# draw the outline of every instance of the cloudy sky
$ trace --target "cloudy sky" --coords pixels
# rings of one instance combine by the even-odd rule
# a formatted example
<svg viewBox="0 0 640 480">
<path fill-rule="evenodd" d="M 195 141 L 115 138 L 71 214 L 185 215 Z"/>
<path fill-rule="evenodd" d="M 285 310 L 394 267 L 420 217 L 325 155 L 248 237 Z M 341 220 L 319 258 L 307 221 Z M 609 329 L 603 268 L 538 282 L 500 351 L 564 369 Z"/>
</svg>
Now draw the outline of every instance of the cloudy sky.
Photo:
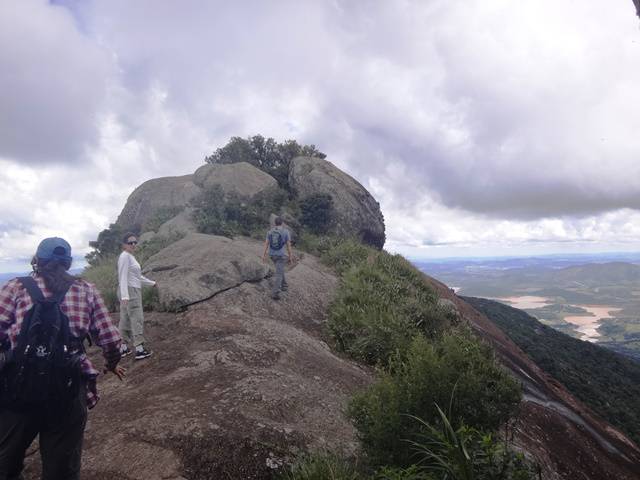
<svg viewBox="0 0 640 480">
<path fill-rule="evenodd" d="M 631 0 L 381 0 L 253 1 L 233 2 L 205 0 L 160 1 L 144 0 L 0 0 L 0 271 L 21 269 L 41 238 L 55 234 L 68 238 L 80 260 L 99 231 L 115 220 L 129 193 L 140 183 L 154 177 L 192 173 L 212 151 L 233 136 L 261 135 L 316 144 L 331 161 L 357 178 L 380 201 L 387 225 L 387 248 L 416 257 L 531 254 L 559 252 L 640 251 L 640 28 Z"/>
</svg>

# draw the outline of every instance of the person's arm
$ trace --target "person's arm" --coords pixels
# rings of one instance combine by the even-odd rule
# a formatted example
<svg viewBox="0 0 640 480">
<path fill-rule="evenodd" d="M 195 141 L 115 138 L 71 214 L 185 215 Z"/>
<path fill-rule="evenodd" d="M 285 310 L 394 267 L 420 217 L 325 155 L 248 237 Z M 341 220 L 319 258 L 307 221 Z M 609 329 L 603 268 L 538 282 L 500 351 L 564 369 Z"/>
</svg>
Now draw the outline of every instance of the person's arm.
<svg viewBox="0 0 640 480">
<path fill-rule="evenodd" d="M 269 247 L 269 243 L 268 239 L 266 240 L 265 241 L 265 245 L 262 257 L 262 260 L 263 262 L 266 261 L 266 258 Z"/>
<path fill-rule="evenodd" d="M 156 282 L 148 278 L 141 274 L 140 276 L 141 284 L 145 286 L 155 286 L 156 284 Z"/>
<path fill-rule="evenodd" d="M 11 281 L 4 284 L 0 290 L 0 370 L 3 369 L 6 358 L 4 353 L 10 349 L 10 342 L 8 334 L 11 326 L 15 321 L 15 313 L 16 309 L 15 298 L 16 288 L 15 281 Z"/>
<path fill-rule="evenodd" d="M 88 301 L 90 305 L 91 313 L 91 322 L 89 331 L 96 345 L 101 347 L 105 361 L 105 371 L 112 371 L 121 381 L 125 376 L 126 370 L 118 365 L 121 358 L 121 336 L 119 331 L 115 326 L 100 294 L 93 286 L 91 286 Z"/>
<path fill-rule="evenodd" d="M 293 262 L 292 250 L 291 249 L 291 243 L 290 239 L 288 239 L 286 245 L 287 250 L 288 254 L 288 260 L 290 263 Z"/>
<path fill-rule="evenodd" d="M 288 229 L 286 231 L 286 245 L 288 257 L 288 261 L 289 263 L 293 262 L 293 259 L 291 247 L 291 235 Z"/>
<path fill-rule="evenodd" d="M 128 302 L 129 298 L 128 289 L 128 276 L 129 266 L 130 262 L 129 255 L 125 254 L 121 254 L 118 259 L 118 281 L 120 292 L 120 300 L 124 303 Z"/>
</svg>

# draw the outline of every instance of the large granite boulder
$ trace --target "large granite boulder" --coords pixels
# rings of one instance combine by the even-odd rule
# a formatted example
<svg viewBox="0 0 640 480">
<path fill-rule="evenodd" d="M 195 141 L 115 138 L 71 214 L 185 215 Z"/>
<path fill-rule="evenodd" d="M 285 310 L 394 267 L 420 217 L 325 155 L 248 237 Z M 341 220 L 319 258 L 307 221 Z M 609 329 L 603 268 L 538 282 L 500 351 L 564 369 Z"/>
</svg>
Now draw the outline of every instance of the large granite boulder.
<svg viewBox="0 0 640 480">
<path fill-rule="evenodd" d="M 183 211 L 160 226 L 157 233 L 163 236 L 184 235 L 197 232 L 197 227 L 192 217 L 194 209 L 190 207 L 186 207 Z"/>
<path fill-rule="evenodd" d="M 336 216 L 335 223 L 335 234 L 358 237 L 361 241 L 382 249 L 385 241 L 385 228 L 384 221 L 379 204 L 367 190 L 354 179 L 326 160 L 313 157 L 297 157 L 291 161 L 289 175 L 289 183 L 297 198 L 301 199 L 310 195 L 323 193 L 328 194 L 333 198 Z"/>
<path fill-rule="evenodd" d="M 219 293 L 239 286 L 246 282 L 259 282 L 270 275 L 270 267 L 261 261 L 263 243 L 249 238 L 240 238 L 234 239 L 218 236 L 195 233 L 191 233 L 152 256 L 144 265 L 144 272 L 158 282 L 159 301 L 161 310 L 175 311 L 211 298 Z"/>
<path fill-rule="evenodd" d="M 193 181 L 193 174 L 175 177 L 165 177 L 149 180 L 137 187 L 129 197 L 116 222 L 126 229 L 139 230 L 148 219 L 157 211 L 161 209 L 177 208 L 184 208 L 201 193 L 201 189 Z"/>
<path fill-rule="evenodd" d="M 201 167 L 194 173 L 194 183 L 202 189 L 206 189 L 218 186 L 226 193 L 235 193 L 244 197 L 251 197 L 265 190 L 278 187 L 277 181 L 273 177 L 261 170 L 245 162 L 231 164 L 208 164 Z"/>
</svg>

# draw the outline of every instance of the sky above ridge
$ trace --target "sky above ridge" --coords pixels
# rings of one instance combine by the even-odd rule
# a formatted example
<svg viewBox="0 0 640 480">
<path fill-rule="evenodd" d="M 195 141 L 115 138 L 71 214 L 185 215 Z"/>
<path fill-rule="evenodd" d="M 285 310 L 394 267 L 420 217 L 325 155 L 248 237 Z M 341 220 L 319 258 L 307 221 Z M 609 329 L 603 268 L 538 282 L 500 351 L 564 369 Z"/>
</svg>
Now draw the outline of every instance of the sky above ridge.
<svg viewBox="0 0 640 480">
<path fill-rule="evenodd" d="M 387 249 L 414 257 L 535 254 L 561 252 L 639 251 L 640 243 L 640 29 L 631 1 L 570 0 L 268 1 L 225 2 L 189 0 L 174 2 L 110 0 L 0 0 L 0 272 L 24 267 L 40 239 L 53 235 L 66 237 L 80 260 L 99 231 L 114 221 L 132 190 L 148 178 L 192 173 L 209 154 L 235 136 L 259 135 L 316 144 L 328 159 L 360 181 L 380 201 L 387 227 Z"/>
</svg>

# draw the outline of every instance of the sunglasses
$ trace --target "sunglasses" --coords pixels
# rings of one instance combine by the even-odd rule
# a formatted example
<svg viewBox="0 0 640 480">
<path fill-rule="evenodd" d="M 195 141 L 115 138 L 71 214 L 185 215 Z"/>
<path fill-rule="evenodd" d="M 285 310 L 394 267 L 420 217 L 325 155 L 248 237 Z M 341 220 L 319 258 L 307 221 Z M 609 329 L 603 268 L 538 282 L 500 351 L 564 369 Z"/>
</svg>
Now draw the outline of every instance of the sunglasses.
<svg viewBox="0 0 640 480">
<path fill-rule="evenodd" d="M 136 245 L 139 243 L 136 241 L 128 241 L 130 242 L 125 242 L 129 245 Z"/>
</svg>

